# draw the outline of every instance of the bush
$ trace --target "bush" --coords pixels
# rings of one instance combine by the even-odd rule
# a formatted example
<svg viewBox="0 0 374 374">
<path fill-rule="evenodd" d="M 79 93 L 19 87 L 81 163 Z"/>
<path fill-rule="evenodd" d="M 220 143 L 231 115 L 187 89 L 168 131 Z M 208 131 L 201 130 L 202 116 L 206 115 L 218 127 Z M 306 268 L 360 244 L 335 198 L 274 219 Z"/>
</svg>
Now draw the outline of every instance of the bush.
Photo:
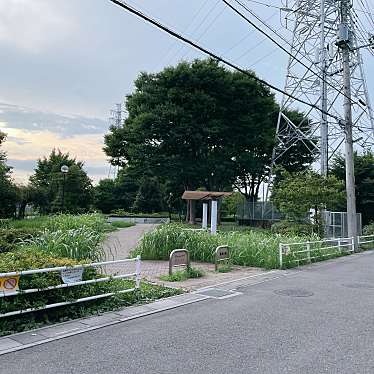
<svg viewBox="0 0 374 374">
<path fill-rule="evenodd" d="M 174 282 L 183 281 L 192 278 L 198 278 L 203 277 L 204 274 L 202 270 L 190 267 L 186 269 L 181 271 L 177 271 L 173 273 L 170 275 L 162 275 L 161 274 L 160 279 L 164 281 Z"/>
<path fill-rule="evenodd" d="M 115 221 L 111 223 L 112 226 L 116 228 L 126 228 L 134 226 L 135 224 L 131 222 L 119 221 Z"/>
<path fill-rule="evenodd" d="M 370 224 L 365 226 L 363 230 L 363 235 L 374 235 L 374 223 L 372 223 Z"/>
<path fill-rule="evenodd" d="M 290 221 L 281 221 L 274 223 L 271 227 L 271 231 L 276 234 L 287 235 L 291 235 L 304 236 L 316 234 L 319 231 L 317 227 L 311 224 L 304 223 L 298 223 Z"/>
<path fill-rule="evenodd" d="M 263 268 L 279 268 L 279 260 L 278 256 L 280 243 L 286 243 L 298 241 L 317 240 L 315 236 L 304 237 L 273 234 L 267 231 L 242 231 L 220 232 L 216 235 L 212 235 L 208 232 L 204 231 L 191 231 L 183 230 L 184 226 L 177 224 L 168 224 L 160 226 L 156 231 L 145 234 L 142 240 L 132 255 L 140 254 L 142 259 L 159 260 L 168 260 L 171 251 L 178 248 L 183 248 L 190 251 L 191 260 L 207 262 L 214 262 L 214 257 L 213 253 L 217 246 L 222 245 L 228 245 L 231 250 L 230 259 L 233 264 L 245 266 L 255 266 Z"/>
<path fill-rule="evenodd" d="M 22 315 L 13 316 L 0 319 L 0 336 L 31 329 L 56 322 L 60 322 L 89 315 L 112 310 L 135 303 L 154 300 L 164 297 L 172 296 L 181 293 L 181 290 L 172 289 L 148 284 L 142 282 L 139 292 L 120 294 L 111 297 L 83 303 L 69 305 L 51 309 L 32 312 Z M 28 308 L 39 308 L 49 304 L 74 300 L 98 294 L 108 293 L 134 287 L 134 282 L 130 280 L 113 280 L 106 282 L 52 290 L 47 290 L 36 293 L 21 294 L 0 299 L 0 314 Z M 82 262 L 65 258 L 57 258 L 35 248 L 25 248 L 14 252 L 0 254 L 0 272 L 20 271 L 29 269 L 72 266 Z M 49 286 L 62 284 L 61 278 L 58 272 L 45 273 L 22 276 L 20 280 L 20 289 L 37 288 L 41 290 Z M 102 276 L 93 268 L 84 270 L 83 280 L 93 279 Z"/>
<path fill-rule="evenodd" d="M 12 228 L 7 229 L 0 229 L 0 253 L 7 252 L 16 249 L 19 245 L 21 243 L 26 240 L 30 239 L 38 234 L 38 230 L 31 228 L 22 228 L 18 229 Z"/>
</svg>

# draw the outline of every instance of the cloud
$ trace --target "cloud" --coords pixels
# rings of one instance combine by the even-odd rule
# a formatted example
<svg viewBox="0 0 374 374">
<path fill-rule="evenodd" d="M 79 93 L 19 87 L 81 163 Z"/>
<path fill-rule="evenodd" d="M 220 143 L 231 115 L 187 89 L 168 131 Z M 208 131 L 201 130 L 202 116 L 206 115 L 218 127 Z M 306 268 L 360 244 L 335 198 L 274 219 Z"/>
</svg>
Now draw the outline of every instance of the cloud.
<svg viewBox="0 0 374 374">
<path fill-rule="evenodd" d="M 74 33 L 73 24 L 72 19 L 66 15 L 63 7 L 57 1 L 43 0 L 8 0 L 0 2 L 0 43 L 12 46 L 33 53 L 37 53 L 59 41 L 65 39 Z"/>
<path fill-rule="evenodd" d="M 81 116 L 63 115 L 35 110 L 16 105 L 0 103 L 0 126 L 15 129 L 24 129 L 30 131 L 49 131 L 57 134 L 61 137 L 68 137 L 76 135 L 97 134 L 102 134 L 108 130 L 108 123 L 102 119 L 96 118 L 90 118 Z"/>
<path fill-rule="evenodd" d="M 7 139 L 2 149 L 6 151 L 8 156 L 8 164 L 13 167 L 13 175 L 16 181 L 24 183 L 33 172 L 38 159 L 48 156 L 54 147 L 85 163 L 85 168 L 94 181 L 107 177 L 109 167 L 106 156 L 103 151 L 103 136 L 108 130 L 108 123 L 100 119 L 69 115 L 63 115 L 39 111 L 15 105 L 0 103 L 0 130 L 7 134 Z"/>
</svg>

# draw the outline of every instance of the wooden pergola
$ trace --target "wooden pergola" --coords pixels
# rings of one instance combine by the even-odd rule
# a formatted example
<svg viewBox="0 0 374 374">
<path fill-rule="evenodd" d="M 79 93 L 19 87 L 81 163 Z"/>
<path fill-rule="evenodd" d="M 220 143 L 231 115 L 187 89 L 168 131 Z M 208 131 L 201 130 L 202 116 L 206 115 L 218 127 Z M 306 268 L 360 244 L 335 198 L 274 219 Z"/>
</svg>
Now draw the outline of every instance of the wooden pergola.
<svg viewBox="0 0 374 374">
<path fill-rule="evenodd" d="M 211 206 L 211 231 L 214 235 L 217 229 L 218 213 L 218 201 L 225 197 L 229 196 L 233 193 L 229 192 L 224 192 L 202 191 L 185 191 L 183 195 L 182 194 L 182 199 L 187 201 L 187 215 L 186 220 L 191 224 L 195 224 L 196 220 L 196 201 L 203 201 L 203 211 L 202 228 L 207 230 L 208 226 L 208 216 L 209 202 Z"/>
</svg>

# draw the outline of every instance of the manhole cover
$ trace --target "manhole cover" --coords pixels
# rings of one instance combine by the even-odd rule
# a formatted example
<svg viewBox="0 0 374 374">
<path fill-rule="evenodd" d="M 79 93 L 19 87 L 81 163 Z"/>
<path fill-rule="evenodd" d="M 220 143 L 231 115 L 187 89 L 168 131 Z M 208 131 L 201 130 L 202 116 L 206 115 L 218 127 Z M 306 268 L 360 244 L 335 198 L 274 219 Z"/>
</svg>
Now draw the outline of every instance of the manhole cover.
<svg viewBox="0 0 374 374">
<path fill-rule="evenodd" d="M 211 288 L 209 289 L 201 290 L 197 292 L 198 294 L 206 296 L 213 298 L 217 298 L 218 299 L 222 298 L 226 298 L 239 295 L 240 293 L 232 291 L 229 291 L 215 288 Z"/>
<path fill-rule="evenodd" d="M 313 292 L 308 291 L 303 289 L 285 289 L 283 290 L 278 290 L 274 291 L 274 293 L 282 296 L 299 297 L 309 297 L 314 295 Z"/>
<path fill-rule="evenodd" d="M 374 289 L 374 284 L 366 283 L 354 283 L 350 284 L 344 284 L 343 286 L 348 288 L 361 289 Z"/>
</svg>

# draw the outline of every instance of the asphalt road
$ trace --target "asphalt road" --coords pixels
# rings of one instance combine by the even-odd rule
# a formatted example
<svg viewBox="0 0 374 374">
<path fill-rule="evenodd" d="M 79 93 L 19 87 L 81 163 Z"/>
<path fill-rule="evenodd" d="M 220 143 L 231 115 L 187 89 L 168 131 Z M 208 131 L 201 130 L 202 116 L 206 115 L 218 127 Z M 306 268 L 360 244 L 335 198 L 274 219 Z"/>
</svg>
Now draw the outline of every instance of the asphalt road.
<svg viewBox="0 0 374 374">
<path fill-rule="evenodd" d="M 374 373 L 374 253 L 364 253 L 292 272 L 289 276 L 252 286 L 237 289 L 244 294 L 223 301 L 213 299 L 64 339 L 5 355 L 0 357 L 0 373 L 59 374 L 162 373 L 205 373 L 295 373 L 300 374 L 319 373 Z"/>
</svg>

